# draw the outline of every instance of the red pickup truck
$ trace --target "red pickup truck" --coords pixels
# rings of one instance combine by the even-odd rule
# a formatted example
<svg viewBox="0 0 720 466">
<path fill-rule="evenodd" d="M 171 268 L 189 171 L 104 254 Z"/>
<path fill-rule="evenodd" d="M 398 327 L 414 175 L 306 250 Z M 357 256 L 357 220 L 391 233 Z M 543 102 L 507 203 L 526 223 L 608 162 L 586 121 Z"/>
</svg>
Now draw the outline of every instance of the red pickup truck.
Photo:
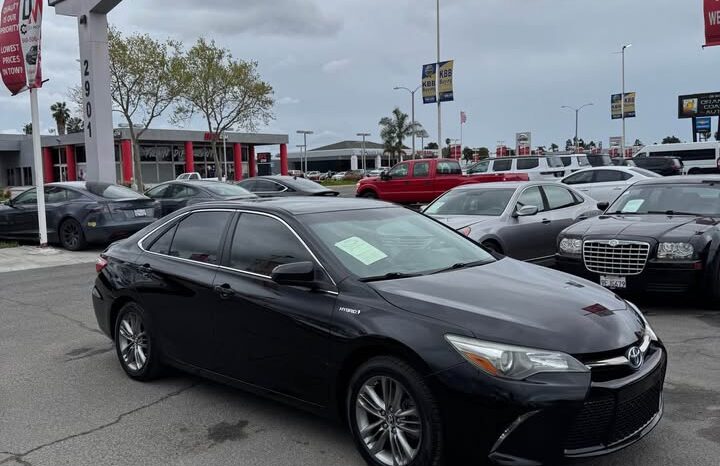
<svg viewBox="0 0 720 466">
<path fill-rule="evenodd" d="M 402 162 L 396 165 L 388 172 L 379 177 L 373 177 L 360 180 L 356 187 L 356 197 L 374 198 L 404 204 L 427 203 L 432 201 L 442 194 L 456 186 L 473 183 L 503 181 L 527 181 L 527 176 L 522 174 L 507 174 L 503 173 L 465 177 L 458 161 L 450 159 L 421 159 Z"/>
</svg>

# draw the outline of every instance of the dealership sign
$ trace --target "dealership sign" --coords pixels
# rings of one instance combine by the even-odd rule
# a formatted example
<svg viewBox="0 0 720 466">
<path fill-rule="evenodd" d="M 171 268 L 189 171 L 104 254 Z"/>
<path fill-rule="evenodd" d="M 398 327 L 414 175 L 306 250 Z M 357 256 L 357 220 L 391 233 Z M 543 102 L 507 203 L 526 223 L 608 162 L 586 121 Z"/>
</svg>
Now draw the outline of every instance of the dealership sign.
<svg viewBox="0 0 720 466">
<path fill-rule="evenodd" d="M 625 93 L 624 110 L 625 118 L 632 118 L 636 117 L 636 92 Z M 623 118 L 623 103 L 621 99 L 621 94 L 615 94 L 611 96 L 611 115 L 612 119 L 619 119 Z"/>
<path fill-rule="evenodd" d="M 42 82 L 40 44 L 41 40 L 42 0 L 5 0 L 0 11 L 0 74 L 5 85 L 13 95 L 32 88 L 41 88 Z"/>
<path fill-rule="evenodd" d="M 716 116 L 720 115 L 720 93 L 708 93 L 704 94 L 699 94 L 680 96 L 679 99 L 678 113 L 680 119 L 708 116 Z"/>
<path fill-rule="evenodd" d="M 435 63 L 431 64 L 423 65 L 422 74 L 423 102 L 424 104 L 437 103 L 436 88 L 436 75 L 437 65 Z"/>
<path fill-rule="evenodd" d="M 720 45 L 720 0 L 704 0 L 704 11 L 705 31 L 706 43 L 704 47 Z"/>
<path fill-rule="evenodd" d="M 454 60 L 438 63 L 438 84 L 439 102 L 454 101 L 453 78 Z"/>
<path fill-rule="evenodd" d="M 696 119 L 696 123 L 695 128 L 697 133 L 707 133 L 711 132 L 712 124 L 711 117 L 700 117 Z"/>
<path fill-rule="evenodd" d="M 520 156 L 523 155 L 531 155 L 531 141 L 532 139 L 531 132 L 521 132 L 516 134 L 516 155 Z"/>
</svg>

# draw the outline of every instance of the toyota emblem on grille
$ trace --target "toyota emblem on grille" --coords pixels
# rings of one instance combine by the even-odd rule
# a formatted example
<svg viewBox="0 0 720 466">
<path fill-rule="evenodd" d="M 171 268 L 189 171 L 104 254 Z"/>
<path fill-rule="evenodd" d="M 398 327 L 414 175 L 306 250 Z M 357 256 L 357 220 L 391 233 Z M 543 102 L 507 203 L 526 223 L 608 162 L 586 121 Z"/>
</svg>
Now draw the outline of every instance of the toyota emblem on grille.
<svg viewBox="0 0 720 466">
<path fill-rule="evenodd" d="M 644 356 L 642 352 L 639 347 L 636 346 L 629 349 L 626 356 L 629 364 L 631 368 L 636 370 L 640 368 L 644 361 Z"/>
<path fill-rule="evenodd" d="M 607 244 L 612 247 L 616 247 L 621 243 L 617 240 L 612 240 Z"/>
</svg>

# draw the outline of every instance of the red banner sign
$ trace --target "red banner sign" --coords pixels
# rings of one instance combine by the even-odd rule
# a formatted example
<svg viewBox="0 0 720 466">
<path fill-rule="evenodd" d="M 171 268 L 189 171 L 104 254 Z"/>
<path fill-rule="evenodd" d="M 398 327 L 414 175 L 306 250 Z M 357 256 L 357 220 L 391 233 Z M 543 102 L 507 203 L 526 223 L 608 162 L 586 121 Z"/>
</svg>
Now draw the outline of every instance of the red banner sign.
<svg viewBox="0 0 720 466">
<path fill-rule="evenodd" d="M 706 46 L 715 46 L 720 45 L 720 0 L 704 0 L 704 16 L 705 24 Z"/>
<path fill-rule="evenodd" d="M 13 95 L 20 93 L 31 88 L 38 88 L 42 86 L 41 60 L 40 46 L 41 42 L 42 0 L 5 0 L 0 11 L 0 74 L 4 83 Z"/>
</svg>

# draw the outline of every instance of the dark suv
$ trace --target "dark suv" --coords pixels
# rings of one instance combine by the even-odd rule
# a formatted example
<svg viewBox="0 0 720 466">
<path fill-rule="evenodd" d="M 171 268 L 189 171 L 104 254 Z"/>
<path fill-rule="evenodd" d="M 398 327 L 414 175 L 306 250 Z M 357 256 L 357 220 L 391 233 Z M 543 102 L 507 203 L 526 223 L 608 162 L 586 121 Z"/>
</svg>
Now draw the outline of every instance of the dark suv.
<svg viewBox="0 0 720 466">
<path fill-rule="evenodd" d="M 683 169 L 683 163 L 680 159 L 673 157 L 636 157 L 632 159 L 636 166 L 644 169 L 649 170 L 664 176 L 682 175 Z"/>
</svg>

